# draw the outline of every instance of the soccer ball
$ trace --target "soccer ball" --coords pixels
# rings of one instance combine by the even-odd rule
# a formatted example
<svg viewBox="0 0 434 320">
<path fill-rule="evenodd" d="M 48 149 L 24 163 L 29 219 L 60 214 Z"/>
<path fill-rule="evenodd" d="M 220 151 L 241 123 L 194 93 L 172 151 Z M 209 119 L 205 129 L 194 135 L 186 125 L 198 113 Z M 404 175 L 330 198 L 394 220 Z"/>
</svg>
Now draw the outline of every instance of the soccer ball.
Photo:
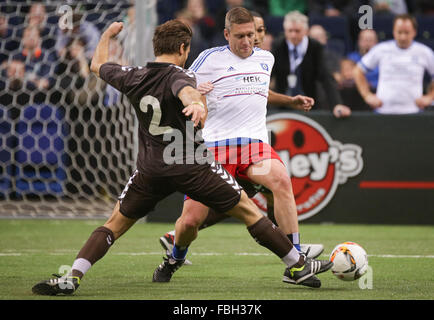
<svg viewBox="0 0 434 320">
<path fill-rule="evenodd" d="M 356 243 L 352 242 L 346 242 L 339 244 L 333 249 L 331 254 L 330 259 L 334 264 L 331 270 L 334 275 L 339 279 L 346 281 L 351 281 L 355 280 L 359 278 L 365 274 L 368 268 L 368 260 L 366 251 L 362 247 Z"/>
</svg>

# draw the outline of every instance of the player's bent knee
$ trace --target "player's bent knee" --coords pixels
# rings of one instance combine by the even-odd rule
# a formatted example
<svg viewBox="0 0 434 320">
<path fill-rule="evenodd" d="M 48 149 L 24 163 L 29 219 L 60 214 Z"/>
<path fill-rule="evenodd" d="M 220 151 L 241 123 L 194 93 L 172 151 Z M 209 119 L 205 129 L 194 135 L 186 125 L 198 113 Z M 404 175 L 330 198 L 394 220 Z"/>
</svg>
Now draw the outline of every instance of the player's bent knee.
<svg viewBox="0 0 434 320">
<path fill-rule="evenodd" d="M 280 176 L 273 180 L 273 182 L 270 188 L 274 195 L 279 194 L 287 194 L 291 192 L 293 192 L 292 185 L 290 178 L 286 176 Z"/>
<path fill-rule="evenodd" d="M 202 218 L 191 216 L 183 216 L 181 222 L 184 228 L 189 229 L 197 229 L 202 224 L 203 220 Z"/>
</svg>

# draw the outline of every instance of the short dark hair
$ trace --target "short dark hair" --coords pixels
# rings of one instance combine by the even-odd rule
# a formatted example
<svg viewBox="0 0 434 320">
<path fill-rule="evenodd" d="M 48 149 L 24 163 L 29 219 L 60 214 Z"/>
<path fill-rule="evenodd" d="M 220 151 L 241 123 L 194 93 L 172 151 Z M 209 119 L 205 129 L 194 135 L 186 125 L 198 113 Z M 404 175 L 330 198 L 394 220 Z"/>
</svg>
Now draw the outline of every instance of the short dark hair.
<svg viewBox="0 0 434 320">
<path fill-rule="evenodd" d="M 258 12 L 256 11 L 252 11 L 251 9 L 250 13 L 251 13 L 253 17 L 257 17 L 263 19 L 262 15 Z"/>
<path fill-rule="evenodd" d="M 184 23 L 179 20 L 175 19 L 174 20 L 170 20 L 158 26 L 154 32 L 153 41 L 154 55 L 159 56 L 165 54 L 171 54 L 178 53 L 180 48 L 181 44 L 184 44 L 184 49 L 190 46 L 192 35 L 192 31 L 190 27 Z"/>
<path fill-rule="evenodd" d="M 245 23 L 254 22 L 254 19 L 250 11 L 242 7 L 235 7 L 230 10 L 226 13 L 225 22 L 225 27 L 228 31 L 232 25 L 233 24 L 241 24 Z"/>
<path fill-rule="evenodd" d="M 394 17 L 393 23 L 393 27 L 394 27 L 397 20 L 410 20 L 415 30 L 417 31 L 418 25 L 417 21 L 415 17 L 409 14 L 399 14 Z"/>
</svg>

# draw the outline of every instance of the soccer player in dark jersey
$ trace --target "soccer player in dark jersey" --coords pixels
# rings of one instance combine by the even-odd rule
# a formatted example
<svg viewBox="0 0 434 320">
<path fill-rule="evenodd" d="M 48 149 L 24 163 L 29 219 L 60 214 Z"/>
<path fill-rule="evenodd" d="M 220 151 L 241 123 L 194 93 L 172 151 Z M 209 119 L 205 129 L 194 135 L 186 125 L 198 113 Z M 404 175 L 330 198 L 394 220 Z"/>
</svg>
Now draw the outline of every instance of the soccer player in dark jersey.
<svg viewBox="0 0 434 320">
<path fill-rule="evenodd" d="M 287 266 L 288 274 L 292 283 L 320 287 L 320 282 L 315 275 L 331 268 L 332 262 L 307 259 L 298 253 L 284 233 L 267 218 L 262 216 L 243 190 L 221 165 L 216 163 L 202 142 L 199 132 L 200 123 L 205 118 L 206 110 L 201 100 L 201 94 L 196 89 L 196 83 L 194 75 L 183 68 L 189 53 L 192 34 L 190 27 L 177 20 L 171 20 L 157 27 L 153 39 L 155 62 L 149 63 L 144 67 L 127 67 L 108 62 L 108 42 L 122 30 L 122 23 L 114 22 L 102 35 L 91 64 L 91 70 L 103 80 L 127 95 L 139 118 L 139 150 L 136 170 L 128 182 L 117 202 L 111 216 L 105 224 L 94 231 L 77 255 L 69 274 L 40 282 L 32 288 L 33 293 L 44 295 L 70 294 L 76 291 L 82 278 L 92 265 L 102 258 L 117 239 L 129 229 L 138 220 L 154 209 L 155 205 L 161 200 L 176 191 L 186 194 L 199 205 L 203 204 L 219 212 L 226 212 L 245 223 L 249 232 L 260 244 L 275 253 Z M 189 217 L 198 218 L 197 214 L 191 214 L 185 210 L 176 224 L 176 242 L 183 245 L 165 258 L 163 262 L 154 272 L 153 282 L 169 282 L 172 275 L 184 262 L 186 250 L 197 234 L 196 223 L 189 221 Z M 182 137 L 182 143 L 175 143 L 179 133 Z M 195 211 L 195 206 L 190 206 L 189 210 Z"/>
</svg>

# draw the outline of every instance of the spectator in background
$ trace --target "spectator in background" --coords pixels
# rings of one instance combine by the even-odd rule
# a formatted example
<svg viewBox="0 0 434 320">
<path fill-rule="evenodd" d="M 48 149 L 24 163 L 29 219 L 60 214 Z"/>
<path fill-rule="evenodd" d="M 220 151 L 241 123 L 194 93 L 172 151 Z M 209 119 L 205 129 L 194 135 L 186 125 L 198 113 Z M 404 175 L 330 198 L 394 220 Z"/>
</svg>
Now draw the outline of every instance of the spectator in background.
<svg viewBox="0 0 434 320">
<path fill-rule="evenodd" d="M 431 79 L 434 79 L 434 53 L 430 48 L 420 43 L 414 41 L 417 31 L 417 22 L 415 18 L 410 15 L 399 15 L 395 17 L 393 25 L 393 34 L 394 40 L 387 41 L 380 43 L 371 49 L 367 54 L 362 57 L 355 70 L 355 78 L 358 89 L 367 104 L 378 113 L 389 114 L 393 113 L 397 114 L 414 113 L 418 112 L 431 105 L 434 98 L 434 92 L 432 85 L 430 90 L 427 94 L 423 95 L 423 80 L 425 69 L 429 72 Z M 376 94 L 371 91 L 365 75 L 365 73 L 379 66 L 379 80 Z"/>
<path fill-rule="evenodd" d="M 327 93 L 328 101 L 333 113 L 337 117 L 345 117 L 351 115 L 351 109 L 347 106 L 342 104 L 342 100 L 338 91 L 336 81 L 331 74 L 326 65 L 323 53 L 323 46 L 317 41 L 308 37 L 308 17 L 296 11 L 286 14 L 283 25 L 284 31 L 284 37 L 276 41 L 272 52 L 275 57 L 275 62 L 272 73 L 272 77 L 275 82 L 275 91 L 286 95 L 295 96 L 299 94 L 312 97 L 317 101 L 318 97 L 316 86 L 316 82 L 319 82 Z M 320 106 L 317 102 L 314 107 L 328 109 L 324 106 Z"/>
<path fill-rule="evenodd" d="M 101 88 L 101 82 L 96 79 L 90 72 L 88 61 L 85 54 L 86 44 L 84 38 L 72 38 L 63 51 L 63 55 L 61 58 L 57 68 L 57 74 L 58 86 L 64 90 L 61 91 L 66 92 L 65 103 L 83 106 L 84 105 L 92 105 L 98 103 L 99 96 L 102 92 L 102 89 L 96 90 L 99 82 Z"/>
<path fill-rule="evenodd" d="M 22 61 L 18 60 L 12 60 L 8 63 L 6 68 L 2 70 L 0 81 L 0 105 L 11 105 L 15 101 L 19 105 L 24 105 L 29 103 L 30 97 L 30 92 L 36 89 L 34 83 L 27 81 L 25 69 L 25 65 Z M 23 88 L 28 90 L 22 90 Z"/>
<path fill-rule="evenodd" d="M 55 44 L 55 27 L 48 24 L 47 21 L 47 15 L 45 6 L 41 3 L 35 3 L 30 6 L 29 12 L 26 16 L 24 24 L 27 28 L 29 26 L 38 28 L 42 39 L 41 47 L 47 49 L 53 48 Z"/>
<path fill-rule="evenodd" d="M 91 23 L 83 19 L 83 15 L 78 13 L 74 13 L 72 19 L 73 27 L 70 31 L 68 28 L 58 29 L 57 33 L 57 37 L 55 47 L 58 56 L 63 56 L 66 47 L 71 39 L 78 37 L 84 39 L 86 44 L 85 51 L 85 57 L 89 62 L 92 58 L 95 50 L 99 40 L 100 34 L 99 30 Z"/>
<path fill-rule="evenodd" d="M 338 53 L 328 48 L 328 38 L 326 30 L 320 25 L 312 25 L 309 29 L 309 37 L 316 40 L 324 46 L 323 50 L 326 64 L 328 69 L 333 75 L 337 81 L 340 74 L 340 63 L 342 56 Z"/>
<path fill-rule="evenodd" d="M 347 59 L 348 58 L 352 60 L 357 64 L 367 52 L 378 43 L 378 39 L 376 31 L 372 29 L 366 29 L 360 31 L 358 36 L 357 47 L 357 51 L 352 52 L 347 55 Z M 366 73 L 366 77 L 370 85 L 371 91 L 375 92 L 377 87 L 378 81 L 378 66 L 373 70 L 371 70 Z"/>
<path fill-rule="evenodd" d="M 25 70 L 29 77 L 30 81 L 32 81 L 39 90 L 45 90 L 52 86 L 55 81 L 53 77 L 54 71 L 54 64 L 57 60 L 57 55 L 53 52 L 49 52 L 45 49 L 41 47 L 41 41 L 39 29 L 34 26 L 29 26 L 24 30 L 19 53 L 14 55 L 13 59 L 22 61 L 25 65 Z"/>
<path fill-rule="evenodd" d="M 352 60 L 345 58 L 340 61 L 340 70 L 339 75 L 337 80 L 338 84 L 338 89 L 340 94 L 342 98 L 343 104 L 347 105 L 351 105 L 351 109 L 354 111 L 371 111 L 370 107 L 367 105 L 361 96 L 357 88 L 354 77 L 354 70 L 357 64 Z"/>
<path fill-rule="evenodd" d="M 176 14 L 176 18 L 181 20 L 188 25 L 193 31 L 193 35 L 190 47 L 191 47 L 189 56 L 184 67 L 188 68 L 201 52 L 210 47 L 210 42 L 207 40 L 213 38 L 215 30 L 215 22 L 213 18 L 207 14 L 203 0 L 188 0 L 185 8 Z"/>
<path fill-rule="evenodd" d="M 13 33 L 11 28 L 9 28 L 7 16 L 0 13 L 0 64 L 1 64 L 6 61 L 11 54 L 13 54 L 13 52 L 19 48 L 19 42 L 13 39 L 12 38 L 12 33 Z"/>
</svg>

